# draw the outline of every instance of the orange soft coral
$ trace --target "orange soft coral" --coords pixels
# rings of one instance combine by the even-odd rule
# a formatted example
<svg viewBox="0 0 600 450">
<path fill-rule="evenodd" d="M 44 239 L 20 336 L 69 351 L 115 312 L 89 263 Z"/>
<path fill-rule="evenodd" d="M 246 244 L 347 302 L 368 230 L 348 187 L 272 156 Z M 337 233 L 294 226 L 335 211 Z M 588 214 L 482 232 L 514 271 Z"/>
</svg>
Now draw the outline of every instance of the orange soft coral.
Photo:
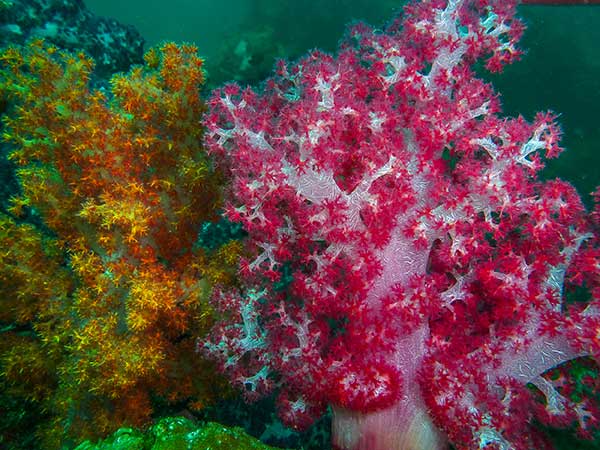
<svg viewBox="0 0 600 450">
<path fill-rule="evenodd" d="M 46 434 L 48 445 L 61 445 L 63 429 L 69 439 L 103 434 L 124 424 L 139 425 L 150 419 L 154 398 L 196 406 L 210 402 L 217 382 L 211 381 L 212 373 L 193 351 L 193 339 L 204 331 L 209 321 L 204 302 L 212 282 L 229 282 L 241 246 L 229 242 L 211 258 L 193 247 L 201 223 L 215 218 L 219 203 L 220 176 L 212 168 L 201 145 L 203 129 L 199 120 L 205 108 L 198 91 L 204 80 L 202 63 L 193 46 L 166 44 L 145 54 L 146 64 L 111 79 L 110 90 L 90 89 L 91 60 L 82 54 L 73 55 L 33 40 L 26 49 L 10 48 L 1 54 L 0 94 L 13 106 L 5 118 L 4 138 L 11 146 L 10 158 L 16 163 L 23 194 L 12 200 L 12 216 L 37 215 L 55 236 L 73 280 L 73 291 L 52 294 L 56 308 L 47 313 L 60 325 L 37 329 L 40 342 L 54 341 L 63 343 L 56 373 L 59 385 L 48 404 L 54 415 L 54 424 Z M 19 286 L 27 300 L 7 299 L 14 313 L 3 320 L 36 322 L 35 311 L 40 304 L 24 282 Z M 35 276 L 45 279 L 44 290 L 56 285 L 51 276 L 43 271 Z M 34 255 L 23 264 L 46 264 Z"/>
</svg>

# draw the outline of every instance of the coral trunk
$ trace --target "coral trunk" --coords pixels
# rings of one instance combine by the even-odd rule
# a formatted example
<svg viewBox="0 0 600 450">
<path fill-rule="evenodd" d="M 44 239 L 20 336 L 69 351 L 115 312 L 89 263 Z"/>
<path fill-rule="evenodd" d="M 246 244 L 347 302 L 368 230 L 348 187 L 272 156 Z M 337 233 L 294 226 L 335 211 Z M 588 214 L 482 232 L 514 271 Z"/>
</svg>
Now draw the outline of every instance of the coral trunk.
<svg viewBox="0 0 600 450">
<path fill-rule="evenodd" d="M 339 450 L 442 450 L 446 448 L 446 442 L 443 433 L 433 424 L 421 400 L 417 404 L 414 400 L 404 398 L 391 408 L 371 413 L 363 413 L 336 408 L 334 408 L 333 429 L 333 447 Z"/>
</svg>

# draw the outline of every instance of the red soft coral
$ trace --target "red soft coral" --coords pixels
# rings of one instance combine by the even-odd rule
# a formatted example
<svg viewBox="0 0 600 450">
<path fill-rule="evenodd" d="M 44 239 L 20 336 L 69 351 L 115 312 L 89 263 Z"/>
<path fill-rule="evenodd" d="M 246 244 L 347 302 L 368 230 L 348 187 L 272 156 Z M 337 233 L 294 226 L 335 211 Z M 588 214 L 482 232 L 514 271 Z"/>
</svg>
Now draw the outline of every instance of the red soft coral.
<svg viewBox="0 0 600 450">
<path fill-rule="evenodd" d="M 258 329 L 264 338 L 261 348 L 245 350 L 219 333 L 202 348 L 218 361 L 234 360 L 257 373 L 267 367 L 283 397 L 283 414 L 288 422 L 298 416 L 298 426 L 308 426 L 306 412 L 321 411 L 323 402 L 334 405 L 334 443 L 340 448 L 440 448 L 447 438 L 464 447 L 528 448 L 541 442 L 527 425 L 531 417 L 525 383 L 542 384 L 539 375 L 560 363 L 584 354 L 597 354 L 597 339 L 589 330 L 598 323 L 597 296 L 570 315 L 565 314 L 563 286 L 566 275 L 598 292 L 597 236 L 574 188 L 561 181 L 542 182 L 536 177 L 545 159 L 558 156 L 560 131 L 551 114 L 540 114 L 530 123 L 523 118 L 500 118 L 498 98 L 490 85 L 477 78 L 472 65 L 483 57 L 492 71 L 521 55 L 515 45 L 524 27 L 514 16 L 514 2 L 495 0 L 431 0 L 412 3 L 385 32 L 376 32 L 365 25 L 353 26 L 336 57 L 315 51 L 294 64 L 281 63 L 261 94 L 232 85 L 214 92 L 207 121 L 206 146 L 233 179 L 229 194 L 228 218 L 243 224 L 248 233 L 248 250 L 256 256 L 243 265 L 245 282 L 237 296 L 249 296 L 259 284 L 263 296 L 254 305 Z M 286 276 L 285 284 L 273 272 Z"/>
</svg>

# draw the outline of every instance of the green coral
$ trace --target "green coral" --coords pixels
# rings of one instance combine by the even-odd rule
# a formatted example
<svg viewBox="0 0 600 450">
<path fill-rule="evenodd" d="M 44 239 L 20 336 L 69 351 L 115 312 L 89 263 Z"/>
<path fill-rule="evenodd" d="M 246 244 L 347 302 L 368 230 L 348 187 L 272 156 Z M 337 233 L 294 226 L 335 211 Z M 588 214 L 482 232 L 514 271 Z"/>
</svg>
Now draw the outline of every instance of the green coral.
<svg viewBox="0 0 600 450">
<path fill-rule="evenodd" d="M 145 433 L 129 428 L 121 428 L 108 438 L 95 444 L 85 441 L 74 450 L 209 450 L 264 450 L 275 449 L 246 434 L 241 428 L 230 428 L 214 422 L 209 422 L 199 425 L 184 417 L 167 417 L 161 419 Z"/>
<path fill-rule="evenodd" d="M 121 428 L 108 438 L 104 440 L 94 444 L 89 441 L 85 441 L 75 448 L 77 450 L 142 450 L 148 448 L 153 448 L 145 445 L 145 437 L 143 433 L 131 428 Z"/>
<path fill-rule="evenodd" d="M 4 10 L 7 10 L 13 7 L 14 5 L 13 1 L 9 0 L 0 0 L 0 12 Z"/>
</svg>

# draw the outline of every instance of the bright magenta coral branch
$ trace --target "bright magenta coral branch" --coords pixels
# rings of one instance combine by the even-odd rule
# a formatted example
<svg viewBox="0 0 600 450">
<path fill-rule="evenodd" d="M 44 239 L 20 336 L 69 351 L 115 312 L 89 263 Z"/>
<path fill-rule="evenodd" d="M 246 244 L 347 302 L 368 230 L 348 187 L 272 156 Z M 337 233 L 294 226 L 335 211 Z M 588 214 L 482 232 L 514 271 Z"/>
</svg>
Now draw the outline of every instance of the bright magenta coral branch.
<svg viewBox="0 0 600 450">
<path fill-rule="evenodd" d="M 536 403 L 525 384 L 535 385 L 540 395 L 538 421 L 567 424 L 577 421 L 584 431 L 597 424 L 597 410 L 585 399 L 575 403 L 542 374 L 566 361 L 585 355 L 600 355 L 598 224 L 588 216 L 574 188 L 562 180 L 541 181 L 537 175 L 545 159 L 559 156 L 560 130 L 550 113 L 538 114 L 534 120 L 501 117 L 497 94 L 472 69 L 481 58 L 493 72 L 521 55 L 515 45 L 524 27 L 514 16 L 514 2 L 502 0 L 434 0 L 413 2 L 384 33 L 360 24 L 351 29 L 336 57 L 315 51 L 295 64 L 281 63 L 261 94 L 231 84 L 213 94 L 207 119 L 207 146 L 232 177 L 226 215 L 247 229 L 249 250 L 256 256 L 240 266 L 245 283 L 240 290 L 220 292 L 213 303 L 229 319 L 219 323 L 203 348 L 251 400 L 278 388 L 280 413 L 286 424 L 303 429 L 330 404 L 334 411 L 334 445 L 346 449 L 440 449 L 448 439 L 458 448 L 541 448 L 545 445 L 530 427 Z M 571 304 L 565 300 L 565 285 L 579 285 L 590 294 L 586 301 Z"/>
</svg>

